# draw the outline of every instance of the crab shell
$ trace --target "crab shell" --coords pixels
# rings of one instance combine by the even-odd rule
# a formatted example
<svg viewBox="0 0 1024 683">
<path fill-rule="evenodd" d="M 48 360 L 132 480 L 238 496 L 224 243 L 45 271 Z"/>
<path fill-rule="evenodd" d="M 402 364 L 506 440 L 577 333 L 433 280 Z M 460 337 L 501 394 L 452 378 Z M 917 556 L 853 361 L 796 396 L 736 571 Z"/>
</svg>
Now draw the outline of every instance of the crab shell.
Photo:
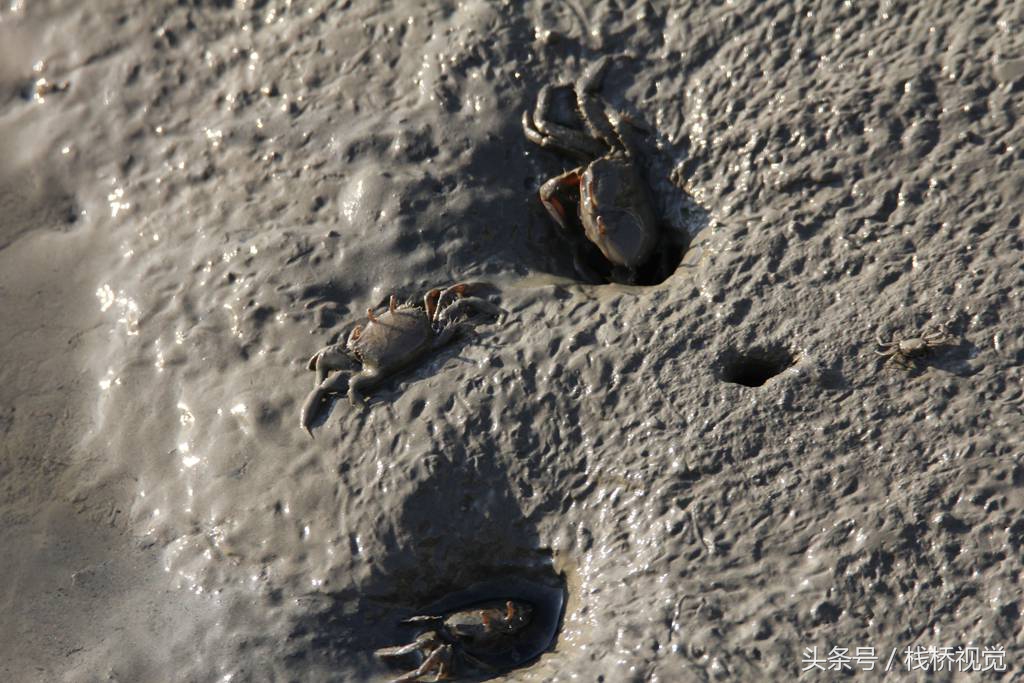
<svg viewBox="0 0 1024 683">
<path fill-rule="evenodd" d="M 908 357 L 915 357 L 923 355 L 928 352 L 933 345 L 929 344 L 925 339 L 919 338 L 904 340 L 900 341 L 897 346 L 897 352 L 902 355 Z"/>
<path fill-rule="evenodd" d="M 458 640 L 467 651 L 478 654 L 507 650 L 512 644 L 511 637 L 526 627 L 530 622 L 533 610 L 531 604 L 515 601 L 507 601 L 496 605 L 456 612 L 445 618 L 444 626 L 453 639 Z"/>
<path fill-rule="evenodd" d="M 355 329 L 347 341 L 346 348 L 367 368 L 387 372 L 401 367 L 409 363 L 431 348 L 436 332 L 425 310 L 415 305 L 404 305 L 374 317 L 363 327 Z"/>
<path fill-rule="evenodd" d="M 624 155 L 613 153 L 594 161 L 586 167 L 581 177 L 580 188 L 579 217 L 587 238 L 594 243 L 611 264 L 634 270 L 649 258 L 658 240 L 658 221 L 652 208 L 653 202 L 648 186 L 642 179 L 633 161 Z"/>
</svg>

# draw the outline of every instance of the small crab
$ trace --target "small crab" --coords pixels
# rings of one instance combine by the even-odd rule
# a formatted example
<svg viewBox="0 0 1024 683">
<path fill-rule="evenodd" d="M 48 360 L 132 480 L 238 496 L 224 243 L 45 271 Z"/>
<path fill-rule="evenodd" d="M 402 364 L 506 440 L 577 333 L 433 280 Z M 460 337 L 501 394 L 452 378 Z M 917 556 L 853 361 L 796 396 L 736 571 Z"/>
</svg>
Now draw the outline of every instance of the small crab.
<svg viewBox="0 0 1024 683">
<path fill-rule="evenodd" d="M 890 342 L 883 341 L 879 334 L 876 339 L 879 345 L 884 350 L 876 350 L 875 353 L 908 369 L 911 367 L 911 360 L 928 354 L 932 348 L 949 344 L 953 339 L 944 326 L 940 326 L 937 330 L 914 338 L 905 339 L 893 338 Z"/>
<path fill-rule="evenodd" d="M 424 657 L 417 668 L 393 680 L 392 683 L 416 681 L 433 671 L 435 682 L 451 675 L 457 658 L 480 670 L 491 671 L 495 668 L 479 658 L 507 652 L 515 646 L 515 636 L 530 624 L 533 606 L 523 601 L 506 600 L 483 604 L 443 616 L 417 616 L 400 622 L 406 624 L 436 624 L 435 628 L 419 635 L 411 644 L 378 649 L 374 655 L 383 660 L 399 658 L 418 652 Z"/>
<path fill-rule="evenodd" d="M 392 294 L 387 312 L 377 315 L 372 308 L 367 309 L 367 326 L 358 325 L 351 331 L 345 344 L 337 343 L 322 348 L 311 357 L 307 367 L 317 373 L 315 386 L 304 402 L 301 413 L 301 426 L 312 434 L 311 426 L 324 397 L 341 392 L 345 375 L 339 374 L 329 376 L 330 372 L 350 366 L 353 360 L 362 365 L 362 370 L 348 378 L 348 396 L 353 406 L 365 402 L 361 392 L 374 386 L 383 379 L 450 341 L 457 334 L 470 328 L 463 318 L 473 310 L 501 317 L 503 309 L 479 297 L 466 296 L 470 285 L 460 283 L 444 289 L 431 289 L 425 294 L 422 307 L 410 303 L 399 305 L 396 297 Z"/>
<path fill-rule="evenodd" d="M 522 125 L 527 138 L 542 147 L 555 149 L 580 158 L 586 163 L 545 182 L 539 192 L 541 201 L 549 213 L 563 230 L 570 231 L 567 210 L 557 195 L 564 188 L 577 187 L 579 192 L 578 215 L 587 239 L 597 247 L 612 267 L 612 279 L 631 283 L 635 281 L 638 268 L 649 260 L 661 236 L 650 190 L 637 168 L 634 154 L 621 133 L 622 116 L 608 107 L 596 94 L 610 61 L 607 55 L 578 81 L 574 88 L 577 107 L 587 132 L 549 121 L 553 86 L 545 85 L 540 91 L 533 114 L 524 111 Z M 574 258 L 576 270 L 582 274 L 588 271 L 579 248 Z"/>
</svg>

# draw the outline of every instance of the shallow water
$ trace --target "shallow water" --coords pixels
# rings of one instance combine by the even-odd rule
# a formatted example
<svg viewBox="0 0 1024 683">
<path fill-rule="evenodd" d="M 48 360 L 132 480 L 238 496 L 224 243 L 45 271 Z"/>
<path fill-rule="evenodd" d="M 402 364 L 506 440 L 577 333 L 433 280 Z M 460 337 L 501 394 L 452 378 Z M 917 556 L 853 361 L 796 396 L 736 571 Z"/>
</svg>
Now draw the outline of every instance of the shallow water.
<svg viewBox="0 0 1024 683">
<path fill-rule="evenodd" d="M 509 680 L 618 680 L 790 679 L 802 671 L 805 648 L 941 646 L 1004 646 L 1006 666 L 1020 672 L 1024 639 L 1020 608 L 1024 435 L 1021 186 L 1022 15 L 1014 3 L 846 3 L 829 10 L 787 3 L 493 3 L 469 1 L 423 9 L 405 2 L 285 3 L 7 3 L 0 11 L 0 403 L 1 561 L 0 672 L 5 680 L 386 680 L 372 650 L 395 642 L 395 619 L 498 576 L 565 577 L 566 611 L 554 648 Z M 639 148 L 664 224 L 693 238 L 677 272 L 660 286 L 645 288 L 579 283 L 565 241 L 535 198 L 537 186 L 573 163 L 525 142 L 519 119 L 544 83 L 571 81 L 602 54 L 618 55 L 602 89 L 608 102 L 650 127 Z M 460 280 L 486 281 L 509 314 L 381 385 L 364 411 L 337 400 L 311 438 L 298 427 L 299 406 L 314 382 L 305 361 L 383 301 Z M 943 322 L 956 338 L 906 373 L 874 356 L 875 336 L 911 336 Z M 776 367 L 760 387 L 734 381 L 749 358 Z"/>
</svg>

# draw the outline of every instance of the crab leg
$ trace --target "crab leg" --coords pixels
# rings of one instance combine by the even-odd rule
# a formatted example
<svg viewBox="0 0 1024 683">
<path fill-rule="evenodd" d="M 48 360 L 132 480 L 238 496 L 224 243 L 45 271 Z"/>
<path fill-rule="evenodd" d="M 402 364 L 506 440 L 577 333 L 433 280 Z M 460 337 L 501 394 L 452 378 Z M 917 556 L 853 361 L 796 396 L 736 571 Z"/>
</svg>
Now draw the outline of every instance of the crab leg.
<svg viewBox="0 0 1024 683">
<path fill-rule="evenodd" d="M 611 62 L 611 56 L 605 55 L 595 64 L 590 67 L 576 83 L 577 92 L 594 93 L 601 87 L 604 77 Z"/>
<path fill-rule="evenodd" d="M 528 112 L 524 112 L 522 122 L 524 133 L 528 140 L 545 149 L 553 149 L 579 157 L 585 161 L 589 161 L 604 154 L 607 150 L 581 132 L 561 125 L 532 118 Z"/>
<path fill-rule="evenodd" d="M 341 369 L 347 366 L 348 357 L 344 348 L 339 344 L 332 344 L 321 349 L 312 356 L 307 364 L 307 369 L 316 371 L 317 375 L 316 384 L 321 383 L 327 376 L 330 371 Z"/>
<path fill-rule="evenodd" d="M 403 657 L 404 656 L 422 650 L 430 644 L 425 643 L 419 639 L 405 645 L 388 647 L 376 650 L 374 655 L 382 659 Z"/>
<path fill-rule="evenodd" d="M 389 312 L 394 313 L 397 308 L 398 300 L 396 296 L 392 294 L 389 300 Z"/>
<path fill-rule="evenodd" d="M 442 622 L 444 618 L 440 616 L 432 615 L 419 615 L 405 619 L 400 622 L 402 624 L 411 624 L 435 622 Z"/>
<path fill-rule="evenodd" d="M 879 346 L 883 348 L 890 348 L 898 344 L 898 340 L 895 340 L 888 342 L 883 341 L 880 335 L 876 335 L 876 340 Z"/>
<path fill-rule="evenodd" d="M 432 670 L 436 668 L 435 681 L 441 680 L 450 673 L 450 666 L 452 650 L 451 645 L 442 645 L 433 650 L 416 670 L 412 671 L 392 680 L 391 683 L 402 683 L 417 680 Z"/>
<path fill-rule="evenodd" d="M 368 308 L 367 311 L 367 317 L 370 322 L 378 322 L 377 318 L 374 313 L 372 308 Z"/>
<path fill-rule="evenodd" d="M 576 86 L 576 94 L 579 110 L 589 133 L 595 138 L 603 141 L 609 148 L 618 149 L 627 149 L 616 127 L 607 112 L 604 103 L 596 96 L 608 67 L 611 61 L 609 56 L 604 56 L 590 71 L 580 78 Z"/>
<path fill-rule="evenodd" d="M 433 321 L 438 307 L 437 306 L 441 292 L 440 289 L 435 288 L 428 291 L 424 296 L 424 308 L 426 312 L 428 320 Z"/>
<path fill-rule="evenodd" d="M 473 326 L 467 322 L 453 323 L 448 322 L 441 330 L 436 333 L 432 344 L 434 348 L 441 348 L 446 344 L 454 337 L 460 335 L 468 334 L 474 330 Z"/>
<path fill-rule="evenodd" d="M 387 658 L 400 657 L 418 651 L 422 651 L 425 656 L 444 643 L 435 631 L 427 631 L 422 633 L 412 642 L 405 645 L 382 648 L 375 651 L 374 655 L 382 659 Z"/>
<path fill-rule="evenodd" d="M 547 116 L 551 106 L 553 86 L 547 85 L 539 91 L 537 102 L 532 116 L 528 111 L 524 111 L 522 122 L 525 135 L 531 141 L 545 148 L 553 148 L 582 158 L 587 161 L 601 156 L 607 152 L 607 148 L 599 141 L 592 138 L 583 132 L 548 120 Z"/>
<path fill-rule="evenodd" d="M 442 292 L 437 302 L 438 313 L 458 301 L 455 297 L 466 298 L 471 291 L 471 288 L 475 287 L 480 283 L 457 283 L 446 288 Z M 477 301 L 482 300 L 477 297 L 468 297 Z"/>
<path fill-rule="evenodd" d="M 380 379 L 380 373 L 375 370 L 364 368 L 361 372 L 350 378 L 348 385 L 348 397 L 352 406 L 366 405 L 366 400 L 362 393 L 363 390 L 368 389 L 376 385 Z"/>
<path fill-rule="evenodd" d="M 447 308 L 450 304 L 448 301 L 449 298 L 461 297 L 465 296 L 470 287 L 465 283 L 458 283 L 448 287 L 442 291 L 437 301 L 437 311 L 440 312 Z"/>
<path fill-rule="evenodd" d="M 438 320 L 447 325 L 451 324 L 462 316 L 470 317 L 474 313 L 484 313 L 500 318 L 508 313 L 504 309 L 484 299 L 477 297 L 467 297 L 458 300 L 451 305 L 440 311 L 438 315 Z"/>
</svg>

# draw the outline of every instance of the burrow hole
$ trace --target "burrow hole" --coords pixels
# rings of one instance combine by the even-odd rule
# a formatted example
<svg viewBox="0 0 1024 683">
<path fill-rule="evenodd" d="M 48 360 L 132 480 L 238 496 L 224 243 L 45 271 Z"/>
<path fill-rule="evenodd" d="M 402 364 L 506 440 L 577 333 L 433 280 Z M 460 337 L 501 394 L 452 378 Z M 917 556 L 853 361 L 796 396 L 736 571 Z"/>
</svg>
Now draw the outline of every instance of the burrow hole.
<svg viewBox="0 0 1024 683">
<path fill-rule="evenodd" d="M 579 247 L 582 263 L 586 269 L 586 274 L 577 272 L 577 277 L 589 284 L 606 284 L 610 283 L 629 284 L 640 286 L 655 286 L 664 282 L 676 272 L 686 252 L 686 244 L 682 243 L 675 235 L 666 234 L 649 258 L 636 269 L 635 279 L 631 282 L 626 278 L 626 274 L 613 268 L 595 246 L 587 242 L 583 234 L 583 227 L 578 225 L 578 234 L 571 237 L 581 243 Z"/>
<path fill-rule="evenodd" d="M 795 360 L 790 352 L 785 349 L 778 348 L 774 349 L 756 349 L 743 352 L 734 352 L 727 355 L 723 360 L 720 377 L 723 381 L 750 387 L 759 387 L 794 364 Z"/>
</svg>

